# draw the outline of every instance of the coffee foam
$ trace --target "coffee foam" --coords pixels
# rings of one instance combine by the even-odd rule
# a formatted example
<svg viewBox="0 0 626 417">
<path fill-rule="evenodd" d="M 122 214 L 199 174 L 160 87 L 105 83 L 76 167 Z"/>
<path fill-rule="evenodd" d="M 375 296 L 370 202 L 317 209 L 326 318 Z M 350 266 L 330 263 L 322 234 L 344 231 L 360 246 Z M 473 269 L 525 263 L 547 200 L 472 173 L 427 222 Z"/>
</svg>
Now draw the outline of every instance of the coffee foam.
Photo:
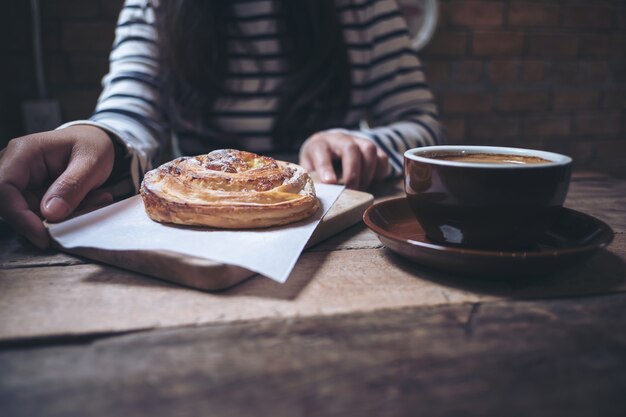
<svg viewBox="0 0 626 417">
<path fill-rule="evenodd" d="M 435 153 L 431 154 L 425 154 L 421 156 L 428 158 L 450 161 L 473 163 L 498 164 L 522 165 L 529 164 L 544 164 L 552 162 L 552 161 L 543 158 L 532 156 L 505 154 L 479 153 Z"/>
</svg>

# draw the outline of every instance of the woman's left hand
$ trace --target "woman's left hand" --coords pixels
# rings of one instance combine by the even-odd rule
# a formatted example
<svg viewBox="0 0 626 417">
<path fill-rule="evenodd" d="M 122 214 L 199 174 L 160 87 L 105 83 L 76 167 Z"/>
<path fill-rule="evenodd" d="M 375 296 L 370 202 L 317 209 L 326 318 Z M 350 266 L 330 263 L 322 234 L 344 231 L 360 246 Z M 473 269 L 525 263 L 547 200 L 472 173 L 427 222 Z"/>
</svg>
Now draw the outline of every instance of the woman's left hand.
<svg viewBox="0 0 626 417">
<path fill-rule="evenodd" d="M 368 139 L 352 135 L 347 131 L 340 129 L 334 129 L 317 133 L 313 135 L 304 142 L 300 150 L 300 164 L 309 171 L 315 171 L 322 182 L 327 183 L 342 183 L 350 188 L 363 190 L 368 188 L 373 181 L 382 179 L 387 175 L 389 168 L 388 158 L 385 152 Z M 341 160 L 341 178 L 337 179 L 337 174 L 333 168 L 333 160 Z"/>
</svg>

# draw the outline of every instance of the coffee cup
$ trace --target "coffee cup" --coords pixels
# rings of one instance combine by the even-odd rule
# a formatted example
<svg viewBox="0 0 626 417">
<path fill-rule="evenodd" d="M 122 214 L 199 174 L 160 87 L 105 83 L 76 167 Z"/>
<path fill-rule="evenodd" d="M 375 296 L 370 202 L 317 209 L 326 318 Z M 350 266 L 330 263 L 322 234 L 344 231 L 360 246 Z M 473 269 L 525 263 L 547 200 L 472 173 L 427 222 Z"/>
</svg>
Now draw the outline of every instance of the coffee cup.
<svg viewBox="0 0 626 417">
<path fill-rule="evenodd" d="M 477 146 L 432 146 L 412 149 L 404 152 L 405 193 L 411 209 L 430 240 L 439 244 L 486 249 L 515 250 L 529 247 L 551 226 L 559 214 L 569 187 L 572 159 L 567 156 L 547 151 L 505 147 Z"/>
</svg>

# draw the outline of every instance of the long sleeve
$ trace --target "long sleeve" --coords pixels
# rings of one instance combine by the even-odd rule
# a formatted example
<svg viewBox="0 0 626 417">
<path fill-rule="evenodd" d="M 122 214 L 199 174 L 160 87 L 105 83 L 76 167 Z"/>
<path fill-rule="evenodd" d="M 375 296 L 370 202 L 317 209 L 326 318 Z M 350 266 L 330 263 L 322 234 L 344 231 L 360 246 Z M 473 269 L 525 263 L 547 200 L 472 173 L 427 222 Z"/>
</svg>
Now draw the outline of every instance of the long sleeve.
<svg viewBox="0 0 626 417">
<path fill-rule="evenodd" d="M 353 76 L 353 94 L 350 111 L 344 124 L 354 134 L 371 140 L 388 154 L 391 168 L 390 176 L 401 176 L 404 150 L 411 148 L 441 143 L 443 139 L 432 95 L 426 84 L 419 60 L 410 46 L 410 37 L 406 24 L 394 0 L 337 0 L 347 41 Z M 118 21 L 115 41 L 110 57 L 110 70 L 103 80 L 103 90 L 94 113 L 90 119 L 63 125 L 91 124 L 106 130 L 123 144 L 132 157 L 131 174 L 136 190 L 145 173 L 158 158 L 158 152 L 166 146 L 171 134 L 160 111 L 158 54 L 159 50 L 153 3 L 158 0 L 126 0 Z M 283 71 L 274 60 L 267 73 L 259 74 L 250 71 L 250 59 L 233 55 L 230 76 L 246 81 L 237 84 L 244 94 L 240 99 L 217 103 L 211 127 L 231 138 L 240 138 L 235 144 L 257 152 L 271 151 L 270 133 L 277 100 L 268 102 L 266 97 L 275 97 Z M 271 49 L 277 32 L 276 17 L 270 1 L 238 2 L 235 11 L 247 33 L 258 44 L 260 52 Z M 215 143 L 201 131 L 176 132 L 181 144 L 190 142 L 184 151 L 210 148 Z M 370 127 L 356 130 L 357 122 L 365 116 Z M 258 85 L 264 85 L 269 91 L 258 91 Z"/>
<path fill-rule="evenodd" d="M 126 0 L 120 13 L 117 24 L 115 40 L 109 57 L 110 65 L 109 73 L 103 78 L 103 90 L 99 98 L 95 111 L 89 120 L 79 120 L 64 125 L 63 127 L 79 124 L 87 124 L 97 126 L 105 130 L 122 143 L 131 157 L 131 175 L 135 189 L 137 190 L 144 173 L 151 168 L 152 162 L 158 157 L 158 153 L 169 137 L 159 106 L 158 55 L 157 34 L 155 26 L 155 12 L 152 4 L 153 0 Z"/>
<path fill-rule="evenodd" d="M 356 135 L 367 137 L 386 152 L 389 158 L 391 169 L 390 176 L 401 176 L 403 171 L 403 154 L 405 150 L 416 147 L 436 145 L 444 141 L 441 127 L 437 117 L 437 111 L 433 96 L 427 86 L 420 62 L 411 46 L 408 28 L 394 0 L 367 1 L 362 24 L 368 28 L 365 35 L 371 47 L 368 59 L 368 73 L 365 81 L 366 85 L 365 98 L 369 127 L 363 128 L 351 132 Z"/>
</svg>

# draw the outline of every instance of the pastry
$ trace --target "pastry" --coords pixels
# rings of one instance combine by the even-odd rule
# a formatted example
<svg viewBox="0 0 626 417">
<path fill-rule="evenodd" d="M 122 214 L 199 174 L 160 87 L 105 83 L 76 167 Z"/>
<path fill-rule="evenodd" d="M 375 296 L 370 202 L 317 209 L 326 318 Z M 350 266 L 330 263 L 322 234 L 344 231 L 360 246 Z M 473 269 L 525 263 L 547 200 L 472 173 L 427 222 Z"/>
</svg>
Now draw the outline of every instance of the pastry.
<svg viewBox="0 0 626 417">
<path fill-rule="evenodd" d="M 146 173 L 141 185 L 140 192 L 146 211 L 150 218 L 158 222 L 235 229 L 260 228 L 287 224 L 307 218 L 317 211 L 319 205 L 312 180 L 304 169 L 298 165 L 243 151 L 224 149 L 197 156 L 177 158 Z"/>
</svg>

